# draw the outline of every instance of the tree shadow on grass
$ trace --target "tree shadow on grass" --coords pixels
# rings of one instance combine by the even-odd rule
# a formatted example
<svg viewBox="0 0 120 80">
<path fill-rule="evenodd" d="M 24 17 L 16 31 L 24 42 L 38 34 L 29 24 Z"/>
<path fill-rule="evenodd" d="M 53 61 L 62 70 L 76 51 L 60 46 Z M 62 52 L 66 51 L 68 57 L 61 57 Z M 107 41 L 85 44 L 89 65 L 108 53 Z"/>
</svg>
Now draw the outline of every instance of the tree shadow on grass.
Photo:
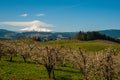
<svg viewBox="0 0 120 80">
<path fill-rule="evenodd" d="M 59 69 L 55 69 L 55 71 L 61 71 L 71 73 L 76 73 L 80 74 L 80 72 L 71 70 L 67 70 Z"/>
<path fill-rule="evenodd" d="M 62 77 L 60 76 L 55 78 L 57 79 L 55 80 L 82 80 L 84 79 L 80 79 L 78 78 L 79 79 L 74 79 L 70 76 L 66 76 Z"/>
<path fill-rule="evenodd" d="M 1 76 L 0 75 L 0 80 L 2 80 Z"/>
<path fill-rule="evenodd" d="M 57 77 L 56 80 L 72 80 L 71 77 L 65 76 L 67 77 Z"/>
<path fill-rule="evenodd" d="M 60 76 L 56 76 L 56 80 L 73 80 L 73 76 L 71 74 L 82 74 L 78 71 L 69 70 L 61 69 L 55 69 L 55 71 L 61 71 L 69 73 L 70 75 Z M 84 79 L 79 79 L 79 78 L 76 80 L 82 80 Z"/>
<path fill-rule="evenodd" d="M 4 61 L 15 63 L 24 63 L 33 64 L 37 64 L 35 62 L 31 61 L 25 61 L 27 62 L 22 61 L 18 61 L 12 60 L 13 61 L 7 60 Z"/>
</svg>

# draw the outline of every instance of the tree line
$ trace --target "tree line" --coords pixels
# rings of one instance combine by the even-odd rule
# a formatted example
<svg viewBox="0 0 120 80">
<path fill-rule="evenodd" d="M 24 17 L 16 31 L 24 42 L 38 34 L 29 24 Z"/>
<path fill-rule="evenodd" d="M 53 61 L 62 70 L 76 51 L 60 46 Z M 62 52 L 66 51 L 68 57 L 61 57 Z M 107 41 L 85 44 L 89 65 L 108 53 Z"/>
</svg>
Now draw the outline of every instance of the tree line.
<svg viewBox="0 0 120 80">
<path fill-rule="evenodd" d="M 97 40 L 98 39 L 103 40 L 107 40 L 120 43 L 120 40 L 116 39 L 113 38 L 104 34 L 102 34 L 98 32 L 94 31 L 90 32 L 85 32 L 79 31 L 81 32 L 78 32 L 74 38 L 76 39 L 85 41 L 90 40 Z"/>
</svg>

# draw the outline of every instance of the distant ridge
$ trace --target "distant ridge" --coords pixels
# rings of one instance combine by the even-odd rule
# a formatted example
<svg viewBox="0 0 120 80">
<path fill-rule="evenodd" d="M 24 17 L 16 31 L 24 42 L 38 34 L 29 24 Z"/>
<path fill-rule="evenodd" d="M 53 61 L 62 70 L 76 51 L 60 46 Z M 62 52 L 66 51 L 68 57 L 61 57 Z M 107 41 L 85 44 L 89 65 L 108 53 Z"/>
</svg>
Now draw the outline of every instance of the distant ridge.
<svg viewBox="0 0 120 80">
<path fill-rule="evenodd" d="M 15 39 L 19 37 L 23 37 L 32 35 L 35 36 L 33 35 L 38 35 L 43 36 L 41 37 L 48 36 L 50 38 L 56 38 L 59 34 L 59 36 L 62 35 L 64 37 L 71 37 L 76 36 L 74 35 L 78 33 L 76 32 L 39 32 L 33 31 L 27 32 L 23 32 L 19 33 L 21 32 L 16 32 L 3 29 L 0 29 L 0 40 L 3 39 Z M 97 32 L 101 32 L 99 33 L 104 34 L 114 38 L 120 38 L 120 30 L 112 29 L 110 30 L 101 30 Z"/>
<path fill-rule="evenodd" d="M 27 37 L 34 36 L 38 36 L 42 38 L 55 39 L 59 36 L 63 38 L 67 38 L 75 36 L 75 34 L 78 32 L 46 32 L 40 31 L 42 32 L 35 31 L 31 31 L 21 32 L 21 33 L 7 30 L 1 29 L 0 28 L 0 32 L 1 36 L 0 34 L 0 39 L 14 39 Z"/>
<path fill-rule="evenodd" d="M 120 38 L 120 30 L 114 29 L 110 29 L 112 30 L 104 30 L 98 31 L 102 34 L 104 34 L 114 38 Z"/>
<path fill-rule="evenodd" d="M 4 39 L 3 40 L 5 39 L 10 40 L 8 39 L 13 39 L 16 35 L 17 33 L 16 32 L 3 29 L 0 29 L 0 39 Z"/>
</svg>

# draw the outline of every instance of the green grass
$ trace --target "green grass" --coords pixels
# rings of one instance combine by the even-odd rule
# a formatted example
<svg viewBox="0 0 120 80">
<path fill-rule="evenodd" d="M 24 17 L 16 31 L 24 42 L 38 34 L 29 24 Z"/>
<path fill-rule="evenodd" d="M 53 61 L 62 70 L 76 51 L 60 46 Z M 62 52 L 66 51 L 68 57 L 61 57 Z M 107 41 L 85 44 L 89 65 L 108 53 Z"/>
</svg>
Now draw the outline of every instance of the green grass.
<svg viewBox="0 0 120 80">
<path fill-rule="evenodd" d="M 1 61 L 0 68 L 0 75 L 3 80 L 9 80 L 7 79 L 13 80 L 11 79 L 20 80 L 24 79 L 23 80 L 29 79 L 32 80 L 30 79 L 34 80 L 34 78 L 37 80 L 39 80 L 41 78 L 47 77 L 44 67 L 39 67 L 38 65 L 31 63 L 24 63 L 22 59 L 23 58 L 17 59 L 14 58 L 16 57 L 13 57 L 14 61 L 12 62 L 7 61 L 6 59 Z M 39 76 L 40 75 L 42 76 Z"/>
<path fill-rule="evenodd" d="M 114 48 L 120 50 L 120 44 L 108 41 L 102 40 L 96 40 L 86 41 L 72 40 L 57 40 L 55 41 L 41 42 L 41 45 L 44 46 L 64 46 L 68 48 L 76 49 L 80 47 L 81 48 L 87 51 L 89 51 L 94 52 L 103 50 L 107 48 Z"/>
<path fill-rule="evenodd" d="M 1 61 L 0 62 L 0 80 L 49 80 L 46 69 L 41 65 L 33 63 L 32 61 L 28 60 L 27 60 L 28 62 L 26 63 L 23 61 L 21 57 L 13 57 L 13 62 L 9 62 L 7 58 L 3 57 Z M 57 80 L 78 80 L 83 78 L 81 74 L 78 70 L 73 69 L 70 67 L 66 67 L 56 66 L 55 71 L 55 75 Z"/>
</svg>

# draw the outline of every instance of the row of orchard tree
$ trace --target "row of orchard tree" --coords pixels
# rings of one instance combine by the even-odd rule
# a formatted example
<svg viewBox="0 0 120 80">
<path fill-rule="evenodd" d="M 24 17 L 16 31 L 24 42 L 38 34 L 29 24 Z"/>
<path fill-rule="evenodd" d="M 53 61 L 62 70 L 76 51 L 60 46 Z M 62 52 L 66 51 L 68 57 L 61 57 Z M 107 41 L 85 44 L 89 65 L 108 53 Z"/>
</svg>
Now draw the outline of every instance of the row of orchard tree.
<svg viewBox="0 0 120 80">
<path fill-rule="evenodd" d="M 29 58 L 38 64 L 43 65 L 46 69 L 48 73 L 48 76 L 50 79 L 52 74 L 54 80 L 55 78 L 55 72 L 54 74 L 55 67 L 57 64 L 62 65 L 66 65 L 66 63 L 71 63 L 71 67 L 75 68 L 76 69 L 80 70 L 80 71 L 83 75 L 84 76 L 84 80 L 94 80 L 92 79 L 99 80 L 107 80 L 120 79 L 120 67 L 119 69 L 120 63 L 120 58 L 119 60 L 120 54 L 113 49 L 107 49 L 96 53 L 88 52 L 85 51 L 79 48 L 75 50 L 68 48 L 67 48 L 63 46 L 55 46 L 57 47 L 49 46 L 42 46 L 39 42 L 31 41 L 33 40 L 28 40 L 22 39 L 24 40 L 6 41 L 0 41 L 0 58 L 1 60 L 2 56 L 8 56 L 9 54 L 10 58 L 9 60 L 11 63 L 15 55 L 16 56 L 22 56 L 22 57 L 25 63 L 26 62 L 26 58 Z"/>
</svg>

